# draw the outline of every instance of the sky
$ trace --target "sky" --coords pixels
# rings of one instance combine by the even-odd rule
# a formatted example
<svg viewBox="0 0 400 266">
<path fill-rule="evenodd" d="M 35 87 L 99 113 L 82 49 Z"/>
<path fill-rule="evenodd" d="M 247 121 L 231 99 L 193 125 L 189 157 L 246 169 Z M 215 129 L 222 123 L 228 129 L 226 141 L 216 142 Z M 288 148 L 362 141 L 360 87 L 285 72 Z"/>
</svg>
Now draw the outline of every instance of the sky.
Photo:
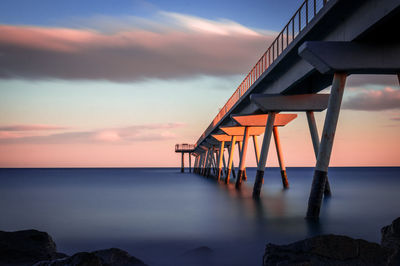
<svg viewBox="0 0 400 266">
<path fill-rule="evenodd" d="M 195 143 L 206 128 L 277 34 L 301 4 L 299 0 L 221 1 L 185 1 L 181 0 L 163 1 L 131 0 L 114 1 L 46 0 L 2 0 L 0 11 L 0 167 L 174 167 L 180 165 L 180 155 L 173 152 L 175 143 Z M 331 161 L 331 166 L 400 166 L 400 92 L 397 76 L 365 76 L 355 75 L 348 78 Z M 298 118 L 280 131 L 286 166 L 314 166 L 315 161 L 305 115 L 300 113 Z M 267 164 L 273 166 L 279 165 L 272 148 Z M 250 146 L 247 165 L 255 166 L 253 150 Z M 325 112 L 315 114 L 321 132 Z"/>
</svg>

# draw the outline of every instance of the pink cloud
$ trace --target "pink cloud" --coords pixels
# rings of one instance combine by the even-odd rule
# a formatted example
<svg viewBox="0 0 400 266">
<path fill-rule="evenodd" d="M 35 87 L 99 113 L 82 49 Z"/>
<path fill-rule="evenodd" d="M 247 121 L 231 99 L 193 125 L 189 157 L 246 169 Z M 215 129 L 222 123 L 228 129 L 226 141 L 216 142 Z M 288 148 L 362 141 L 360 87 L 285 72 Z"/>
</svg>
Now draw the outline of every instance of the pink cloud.
<svg viewBox="0 0 400 266">
<path fill-rule="evenodd" d="M 389 87 L 386 87 L 382 90 L 375 90 L 363 91 L 347 99 L 343 104 L 343 108 L 347 109 L 356 110 L 377 111 L 381 110 L 398 109 L 400 108 L 400 90 Z"/>
<path fill-rule="evenodd" d="M 166 23 L 161 22 L 153 22 L 152 29 L 133 25 L 116 28 L 110 33 L 105 33 L 100 30 L 88 29 L 50 28 L 27 26 L 18 26 L 0 25 L 0 49 L 1 53 L 0 68 L 0 78 L 14 78 L 18 77 L 36 79 L 49 78 L 72 79 L 103 79 L 117 81 L 127 81 L 145 78 L 171 78 L 202 74 L 211 75 L 225 75 L 246 73 L 266 49 L 275 36 L 267 32 L 262 34 L 232 21 L 223 20 L 217 21 L 212 21 L 175 13 L 162 13 Z"/>
<path fill-rule="evenodd" d="M 120 143 L 144 141 L 155 141 L 175 138 L 175 133 L 170 130 L 182 127 L 185 125 L 181 123 L 167 123 L 165 124 L 152 124 L 138 125 L 127 127 L 102 129 L 89 131 L 66 132 L 47 135 L 21 135 L 11 134 L 6 131 L 0 131 L 0 144 L 16 144 L 20 143 L 29 144 L 54 144 L 77 143 L 84 143 L 88 144 L 93 143 Z"/>
</svg>

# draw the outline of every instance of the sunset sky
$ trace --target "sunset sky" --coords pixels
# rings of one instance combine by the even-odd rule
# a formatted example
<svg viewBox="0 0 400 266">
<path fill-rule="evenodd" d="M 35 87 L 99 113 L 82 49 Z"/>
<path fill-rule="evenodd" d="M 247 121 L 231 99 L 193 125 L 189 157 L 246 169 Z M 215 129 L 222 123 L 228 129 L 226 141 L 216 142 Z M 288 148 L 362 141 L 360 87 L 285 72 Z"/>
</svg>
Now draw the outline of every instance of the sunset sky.
<svg viewBox="0 0 400 266">
<path fill-rule="evenodd" d="M 195 143 L 199 137 L 277 34 L 301 4 L 299 0 L 215 1 L 191 1 L 175 0 L 169 1 L 125 0 L 121 1 L 41 0 L 7 0 L 1 2 L 0 15 L 0 167 L 124 167 L 179 166 L 179 155 L 174 153 L 175 143 Z M 356 75 L 348 78 L 331 161 L 332 166 L 400 166 L 400 93 L 397 76 L 366 76 Z M 300 113 L 297 119 L 281 130 L 282 144 L 287 166 L 313 166 L 315 161 L 305 115 Z M 275 150 L 271 149 L 268 165 L 277 166 Z M 325 112 L 316 114 L 318 125 L 321 131 Z M 248 158 L 250 167 L 255 165 L 254 154 L 250 147 Z"/>
</svg>

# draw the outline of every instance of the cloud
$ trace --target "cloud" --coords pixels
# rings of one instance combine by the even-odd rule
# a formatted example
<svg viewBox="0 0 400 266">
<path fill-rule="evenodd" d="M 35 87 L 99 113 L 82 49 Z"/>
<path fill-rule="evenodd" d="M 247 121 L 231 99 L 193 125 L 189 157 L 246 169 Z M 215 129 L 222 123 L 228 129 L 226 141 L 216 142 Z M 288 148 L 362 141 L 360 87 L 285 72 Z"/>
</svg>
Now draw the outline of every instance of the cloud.
<svg viewBox="0 0 400 266">
<path fill-rule="evenodd" d="M 382 90 L 376 90 L 362 91 L 348 98 L 343 104 L 343 109 L 359 110 L 372 111 L 376 111 L 394 109 L 400 109 L 400 89 L 394 89 L 390 87 L 386 87 Z"/>
<path fill-rule="evenodd" d="M 348 77 L 346 83 L 346 90 L 347 90 L 352 87 L 361 87 L 367 85 L 372 85 L 377 84 L 375 85 L 391 86 L 389 87 L 397 86 L 399 85 L 399 81 L 396 75 L 371 75 L 353 74 Z"/>
<path fill-rule="evenodd" d="M 20 26 L 0 25 L 0 78 L 15 78 L 38 79 L 54 78 L 65 79 L 96 79 L 116 81 L 129 81 L 150 78 L 178 78 L 196 75 L 228 75 L 245 73 L 252 67 L 274 38 L 275 34 L 253 30 L 230 20 L 220 20 L 214 21 L 176 13 L 160 12 L 158 20 L 154 21 L 134 17 L 129 19 L 123 18 L 119 24 L 117 19 L 104 17 L 93 19 L 98 22 L 96 27 L 87 22 L 90 27 L 77 29 L 69 28 L 50 28 L 30 26 Z"/>
<path fill-rule="evenodd" d="M 91 143 L 123 143 L 139 141 L 153 141 L 171 139 L 175 137 L 175 134 L 170 130 L 182 127 L 185 125 L 181 123 L 167 123 L 165 124 L 156 124 L 138 125 L 126 127 L 114 128 L 110 128 L 88 131 L 68 132 L 37 136 L 38 135 L 24 136 L 13 135 L 6 131 L 0 131 L 0 144 L 15 144 L 19 143 L 40 144 Z"/>
<path fill-rule="evenodd" d="M 66 127 L 59 126 L 53 125 L 33 124 L 30 124 L 28 125 L 16 125 L 0 126 L 0 131 L 36 131 L 55 130 L 66 129 Z"/>
</svg>

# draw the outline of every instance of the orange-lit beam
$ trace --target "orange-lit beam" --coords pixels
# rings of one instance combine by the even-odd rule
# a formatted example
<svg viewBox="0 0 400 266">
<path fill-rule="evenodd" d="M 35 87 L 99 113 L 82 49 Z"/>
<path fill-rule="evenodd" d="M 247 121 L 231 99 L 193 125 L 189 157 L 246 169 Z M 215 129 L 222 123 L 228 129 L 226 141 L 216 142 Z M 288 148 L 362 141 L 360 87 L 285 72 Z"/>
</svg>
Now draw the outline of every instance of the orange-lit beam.
<svg viewBox="0 0 400 266">
<path fill-rule="evenodd" d="M 232 138 L 232 137 L 226 134 L 213 134 L 212 137 L 221 142 L 222 141 L 226 142 L 230 142 Z M 237 136 L 236 139 L 237 141 L 241 141 L 243 140 L 243 136 Z M 229 143 L 228 144 L 229 146 Z"/>
<path fill-rule="evenodd" d="M 254 126 L 258 127 L 260 126 L 265 127 L 267 121 L 268 115 L 269 114 L 259 114 L 255 115 L 232 115 L 231 118 L 241 126 Z M 277 114 L 275 119 L 274 126 L 284 126 L 286 125 L 297 117 L 297 114 Z"/>
<path fill-rule="evenodd" d="M 245 127 L 239 126 L 236 126 L 232 127 L 221 127 L 219 128 L 227 134 L 227 135 L 234 136 L 244 136 L 245 131 Z M 261 127 L 248 127 L 249 133 L 248 133 L 250 136 L 257 135 L 257 136 L 262 134 L 265 130 L 265 125 Z"/>
</svg>

